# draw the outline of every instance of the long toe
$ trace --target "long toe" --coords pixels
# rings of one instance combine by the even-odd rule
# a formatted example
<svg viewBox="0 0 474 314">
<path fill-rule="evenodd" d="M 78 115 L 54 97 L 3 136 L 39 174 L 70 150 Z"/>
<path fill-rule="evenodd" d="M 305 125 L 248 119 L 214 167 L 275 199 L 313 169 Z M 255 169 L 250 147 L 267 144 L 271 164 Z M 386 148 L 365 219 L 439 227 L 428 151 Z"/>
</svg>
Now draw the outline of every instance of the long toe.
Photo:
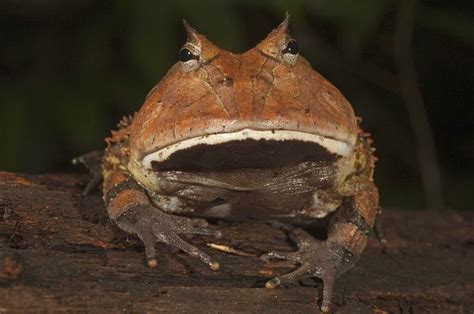
<svg viewBox="0 0 474 314">
<path fill-rule="evenodd" d="M 208 235 L 213 236 L 217 238 L 221 238 L 222 236 L 222 232 L 218 230 L 214 230 L 209 228 L 195 227 L 189 232 L 193 234 Z"/>
<path fill-rule="evenodd" d="M 206 253 L 194 246 L 190 244 L 182 239 L 178 235 L 174 234 L 168 234 L 166 240 L 167 243 L 181 250 L 189 255 L 200 259 L 204 263 L 208 265 L 212 270 L 217 270 L 220 268 L 219 263 L 215 261 Z"/>
<path fill-rule="evenodd" d="M 309 265 L 302 265 L 297 269 L 292 272 L 289 273 L 281 276 L 276 277 L 268 281 L 265 285 L 268 288 L 274 288 L 280 284 L 291 283 L 297 282 L 298 280 L 310 277 L 313 275 L 310 271 L 310 269 Z"/>
</svg>

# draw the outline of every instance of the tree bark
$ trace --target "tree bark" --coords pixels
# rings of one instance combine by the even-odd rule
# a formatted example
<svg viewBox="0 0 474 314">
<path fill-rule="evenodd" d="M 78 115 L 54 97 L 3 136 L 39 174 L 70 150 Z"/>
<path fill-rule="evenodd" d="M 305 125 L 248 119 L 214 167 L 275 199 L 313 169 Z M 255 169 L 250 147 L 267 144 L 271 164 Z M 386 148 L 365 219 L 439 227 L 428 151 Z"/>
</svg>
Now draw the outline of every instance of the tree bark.
<svg viewBox="0 0 474 314">
<path fill-rule="evenodd" d="M 224 237 L 218 240 L 202 235 L 188 240 L 205 250 L 220 262 L 222 268 L 215 273 L 199 261 L 158 243 L 159 256 L 157 268 L 151 269 L 145 266 L 143 247 L 138 240 L 122 232 L 108 221 L 99 191 L 88 197 L 81 196 L 81 191 L 87 180 L 87 176 L 71 174 L 23 175 L 0 172 L 0 312 L 48 311 L 177 312 L 318 312 L 322 283 L 318 280 L 309 280 L 300 284 L 271 290 L 264 288 L 264 283 L 273 276 L 287 272 L 295 266 L 286 262 L 265 263 L 259 260 L 258 255 L 271 250 L 289 251 L 295 249 L 287 240 L 284 233 L 265 224 L 216 222 L 212 225 L 223 232 Z M 407 312 L 472 313 L 474 309 L 474 214 L 465 212 L 412 212 L 388 209 L 380 217 L 388 242 L 385 253 L 377 240 L 372 239 L 356 267 L 336 281 L 332 310 L 337 313 L 403 313 Z M 210 242 L 228 245 L 250 254 L 250 256 L 240 256 L 213 250 L 205 245 Z"/>
</svg>

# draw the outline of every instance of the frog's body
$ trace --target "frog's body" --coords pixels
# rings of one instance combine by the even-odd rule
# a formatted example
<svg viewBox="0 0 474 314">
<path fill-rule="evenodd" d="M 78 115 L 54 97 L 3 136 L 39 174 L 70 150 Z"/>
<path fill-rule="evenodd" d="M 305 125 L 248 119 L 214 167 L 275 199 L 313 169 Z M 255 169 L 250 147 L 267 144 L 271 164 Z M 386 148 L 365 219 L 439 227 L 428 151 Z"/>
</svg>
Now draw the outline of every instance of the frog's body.
<svg viewBox="0 0 474 314">
<path fill-rule="evenodd" d="M 161 241 L 175 246 L 207 263 L 215 270 L 219 266 L 209 256 L 181 239 L 179 233 L 220 234 L 207 229 L 203 220 L 192 220 L 178 215 L 235 219 L 252 219 L 296 221 L 311 221 L 335 212 L 328 233 L 328 240 L 323 242 L 313 239 L 301 229 L 290 230 L 300 247 L 300 252 L 289 254 L 269 253 L 268 257 L 287 258 L 303 265 L 293 273 L 272 279 L 266 286 L 273 287 L 284 281 L 292 281 L 305 276 L 319 276 L 325 283 L 323 309 L 328 309 L 334 278 L 352 266 L 363 251 L 377 212 L 378 192 L 372 180 L 374 160 L 369 138 L 360 129 L 351 106 L 338 90 L 320 75 L 298 54 L 296 42 L 288 34 L 287 19 L 254 48 L 240 55 L 227 52 L 215 46 L 187 25 L 188 41 L 180 52 L 180 60 L 150 93 L 141 109 L 134 118 L 123 120 L 110 139 L 103 159 L 104 195 L 109 215 L 122 229 L 137 234 L 144 242 L 149 266 L 156 266 L 155 242 Z"/>
</svg>

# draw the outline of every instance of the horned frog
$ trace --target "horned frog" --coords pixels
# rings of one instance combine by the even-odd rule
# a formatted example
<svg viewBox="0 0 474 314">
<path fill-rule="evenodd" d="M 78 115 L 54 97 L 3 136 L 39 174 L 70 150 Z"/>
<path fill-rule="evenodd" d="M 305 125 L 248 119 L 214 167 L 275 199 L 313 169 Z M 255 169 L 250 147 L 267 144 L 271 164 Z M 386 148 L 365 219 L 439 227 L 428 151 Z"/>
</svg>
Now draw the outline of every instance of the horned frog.
<svg viewBox="0 0 474 314">
<path fill-rule="evenodd" d="M 295 271 L 267 281 L 266 286 L 270 288 L 307 277 L 320 277 L 324 284 L 321 310 L 328 312 L 335 279 L 354 265 L 364 249 L 378 213 L 378 191 L 372 179 L 375 159 L 369 136 L 361 130 L 351 105 L 336 88 L 312 68 L 299 53 L 297 43 L 288 33 L 288 14 L 284 21 L 255 47 L 241 54 L 234 54 L 219 48 L 185 22 L 188 40 L 179 52 L 179 60 L 150 92 L 138 113 L 132 118 L 123 120 L 108 139 L 102 165 L 104 198 L 109 216 L 120 228 L 139 237 L 144 243 L 148 267 L 157 266 L 155 242 L 163 242 L 199 259 L 216 271 L 220 265 L 203 251 L 183 240 L 179 235 L 187 233 L 220 236 L 221 232 L 207 227 L 205 218 L 274 220 L 285 222 L 279 225 L 297 245 L 299 250 L 291 253 L 271 252 L 261 257 L 266 260 L 273 258 L 287 259 L 301 265 Z M 302 229 L 288 224 L 314 221 L 332 214 L 326 241 L 318 240 Z"/>
</svg>

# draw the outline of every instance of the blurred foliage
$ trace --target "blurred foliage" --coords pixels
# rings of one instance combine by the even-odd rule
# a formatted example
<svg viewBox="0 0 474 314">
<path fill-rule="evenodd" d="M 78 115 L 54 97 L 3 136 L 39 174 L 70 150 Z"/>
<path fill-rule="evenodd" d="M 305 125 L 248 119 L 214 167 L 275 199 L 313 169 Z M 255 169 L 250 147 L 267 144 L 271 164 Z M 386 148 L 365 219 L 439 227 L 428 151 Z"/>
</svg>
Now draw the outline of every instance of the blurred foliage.
<svg viewBox="0 0 474 314">
<path fill-rule="evenodd" d="M 380 158 L 375 178 L 381 187 L 383 205 L 415 208 L 424 205 L 412 132 L 399 91 L 399 85 L 393 61 L 393 34 L 398 0 L 261 0 L 145 1 L 77 0 L 73 1 L 45 0 L 2 0 L 0 4 L 0 131 L 3 142 L 0 157 L 0 170 L 28 172 L 71 171 L 70 161 L 73 156 L 103 147 L 103 140 L 121 117 L 138 109 L 147 93 L 175 61 L 177 52 L 186 39 L 181 22 L 183 17 L 219 46 L 239 53 L 253 46 L 281 21 L 286 10 L 290 11 L 293 36 L 299 41 L 302 52 L 317 70 L 338 86 L 353 104 L 357 113 L 364 118 L 363 127 L 373 133 Z M 414 39 L 414 53 L 422 91 L 439 152 L 444 186 L 451 207 L 472 209 L 470 195 L 474 188 L 474 134 L 474 116 L 472 88 L 474 81 L 474 2 L 470 0 L 440 3 L 440 1 L 418 1 Z"/>
</svg>

